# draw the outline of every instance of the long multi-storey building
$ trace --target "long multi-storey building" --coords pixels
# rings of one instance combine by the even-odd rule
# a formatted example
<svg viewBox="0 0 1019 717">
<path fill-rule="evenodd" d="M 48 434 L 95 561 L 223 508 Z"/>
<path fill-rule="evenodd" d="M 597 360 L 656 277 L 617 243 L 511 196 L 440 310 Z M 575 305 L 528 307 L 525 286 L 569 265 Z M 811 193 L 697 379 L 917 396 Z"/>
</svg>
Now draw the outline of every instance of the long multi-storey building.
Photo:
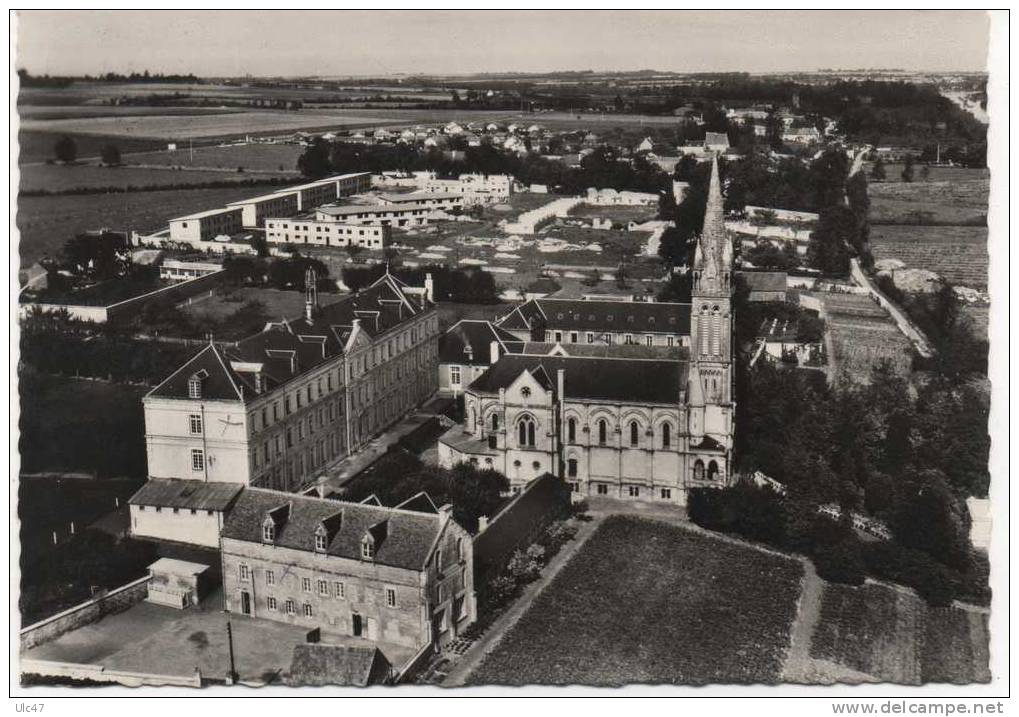
<svg viewBox="0 0 1019 717">
<path fill-rule="evenodd" d="M 143 398 L 149 477 L 223 481 L 293 491 L 306 487 L 326 464 L 357 451 L 370 438 L 431 396 L 437 389 L 438 321 L 428 280 L 424 288 L 409 287 L 388 274 L 356 295 L 320 309 L 314 276 L 310 277 L 304 317 L 267 324 L 263 331 L 233 344 L 210 344 Z"/>
<path fill-rule="evenodd" d="M 432 176 L 424 180 L 422 190 L 429 192 L 454 194 L 461 196 L 465 205 L 487 204 L 501 202 L 508 200 L 512 192 L 513 178 L 508 175 L 492 175 L 465 173 L 454 179 L 439 179 Z"/>
<path fill-rule="evenodd" d="M 465 461 L 505 472 L 515 491 L 546 471 L 562 477 L 579 494 L 684 503 L 689 487 L 724 484 L 730 472 L 734 403 L 732 388 L 732 248 L 724 227 L 717 160 L 713 162 L 704 227 L 694 255 L 692 305 L 619 303 L 544 301 L 529 313 L 518 310 L 499 326 L 526 339 L 536 333 L 566 349 L 545 355 L 520 353 L 502 356 L 464 391 L 465 423 L 449 430 L 439 441 L 439 463 L 448 466 Z M 626 343 L 656 346 L 658 336 L 682 352 L 680 358 L 644 359 L 568 355 L 570 344 L 595 344 L 601 330 L 612 343 L 622 335 Z"/>
<path fill-rule="evenodd" d="M 240 207 L 229 207 L 200 212 L 169 220 L 169 240 L 176 242 L 189 243 L 209 241 L 220 235 L 230 235 L 242 230 L 242 211 Z"/>
<path fill-rule="evenodd" d="M 541 298 L 525 302 L 497 322 L 499 328 L 512 334 L 521 340 L 568 344 L 617 344 L 676 347 L 689 346 L 691 305 L 683 303 L 649 302 Z"/>
<path fill-rule="evenodd" d="M 416 203 L 406 204 L 369 204 L 326 206 L 318 208 L 315 213 L 316 221 L 335 222 L 348 225 L 379 225 L 397 227 L 425 226 L 437 208 L 433 206 Z"/>
<path fill-rule="evenodd" d="M 452 519 L 450 505 L 436 510 L 423 494 L 394 509 L 249 488 L 238 494 L 224 523 L 220 538 L 226 611 L 412 648 L 446 644 L 476 620 L 471 536 Z"/>
<path fill-rule="evenodd" d="M 382 249 L 390 243 L 391 235 L 391 227 L 383 224 L 374 225 L 350 224 L 335 221 L 322 221 L 298 217 L 292 218 L 268 219 L 265 223 L 265 239 L 270 243 L 341 247 L 358 246 L 369 249 Z"/>
<path fill-rule="evenodd" d="M 295 192 L 280 192 L 259 196 L 228 203 L 226 207 L 240 208 L 242 213 L 242 223 L 244 227 L 261 227 L 265 224 L 265 220 L 269 218 L 290 216 L 297 213 L 299 193 Z"/>
</svg>

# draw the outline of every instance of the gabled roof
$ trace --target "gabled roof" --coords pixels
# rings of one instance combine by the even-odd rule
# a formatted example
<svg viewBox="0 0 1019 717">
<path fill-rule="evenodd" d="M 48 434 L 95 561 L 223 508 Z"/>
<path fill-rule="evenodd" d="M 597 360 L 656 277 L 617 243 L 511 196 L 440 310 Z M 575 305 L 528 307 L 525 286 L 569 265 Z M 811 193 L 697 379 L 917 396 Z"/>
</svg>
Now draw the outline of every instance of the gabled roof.
<svg viewBox="0 0 1019 717">
<path fill-rule="evenodd" d="M 273 545 L 315 553 L 315 532 L 321 521 L 342 513 L 339 528 L 329 541 L 325 553 L 331 556 L 361 561 L 361 541 L 368 533 L 376 540 L 373 562 L 416 571 L 423 569 L 431 553 L 431 548 L 444 526 L 444 517 L 434 514 L 312 497 L 256 488 L 245 488 L 237 498 L 223 525 L 222 538 L 262 543 L 261 527 L 265 517 L 272 511 L 289 502 L 289 518 L 277 528 Z"/>
<path fill-rule="evenodd" d="M 690 330 L 690 304 L 657 302 L 609 301 L 546 298 L 527 301 L 497 323 L 500 328 L 512 331 L 524 331 L 541 326 L 551 330 L 637 333 L 654 332 L 688 335 Z"/>
<path fill-rule="evenodd" d="M 430 303 L 422 296 L 404 294 L 403 284 L 387 273 L 357 294 L 320 308 L 310 322 L 305 316 L 272 322 L 262 331 L 232 344 L 209 345 L 148 394 L 155 397 L 188 398 L 187 381 L 196 371 L 205 370 L 209 375 L 203 382 L 202 399 L 249 400 L 258 395 L 252 373 L 234 370 L 230 365 L 235 362 L 261 366 L 262 392 L 269 391 L 343 353 L 354 326 L 354 320 L 358 320 L 362 331 L 372 338 L 385 333 L 426 310 Z"/>
<path fill-rule="evenodd" d="M 474 392 L 493 394 L 510 387 L 524 371 L 529 372 L 545 389 L 555 386 L 558 369 L 564 369 L 566 399 L 601 400 L 675 405 L 686 387 L 688 363 L 684 360 L 664 360 L 597 358 L 508 354 L 474 381 L 468 389 Z"/>
<path fill-rule="evenodd" d="M 299 644 L 294 647 L 292 661 L 286 679 L 287 684 L 293 686 L 323 686 L 328 685 L 364 687 L 371 684 L 373 675 L 388 674 L 391 666 L 377 647 L 318 644 Z"/>
<path fill-rule="evenodd" d="M 189 398 L 188 383 L 191 377 L 197 375 L 202 377 L 201 399 L 206 400 L 243 400 L 242 391 L 237 382 L 235 373 L 231 370 L 220 349 L 215 345 L 211 343 L 146 395 L 173 398 Z"/>
<path fill-rule="evenodd" d="M 241 483 L 208 482 L 192 480 L 153 478 L 143 485 L 127 502 L 131 505 L 137 505 L 204 510 L 225 511 L 244 487 Z"/>
<path fill-rule="evenodd" d="M 517 337 L 487 321 L 479 320 L 461 320 L 448 329 L 439 340 L 439 363 L 450 363 L 468 365 L 488 365 L 490 361 L 490 346 L 492 341 L 498 341 L 503 352 L 507 352 L 507 342 L 518 342 Z M 466 350 L 470 346 L 470 353 Z"/>
</svg>

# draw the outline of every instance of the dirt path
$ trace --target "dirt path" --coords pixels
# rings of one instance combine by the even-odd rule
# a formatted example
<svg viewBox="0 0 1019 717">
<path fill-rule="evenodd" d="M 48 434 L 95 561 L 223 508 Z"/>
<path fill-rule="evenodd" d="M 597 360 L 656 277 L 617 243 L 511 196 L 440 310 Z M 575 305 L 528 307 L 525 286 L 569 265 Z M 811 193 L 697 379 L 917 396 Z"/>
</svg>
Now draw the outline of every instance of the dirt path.
<svg viewBox="0 0 1019 717">
<path fill-rule="evenodd" d="M 443 682 L 443 687 L 460 687 L 465 685 L 472 672 L 479 666 L 485 657 L 493 651 L 508 631 L 512 628 L 528 609 L 541 592 L 548 586 L 560 571 L 587 541 L 601 523 L 603 516 L 594 514 L 590 521 L 582 523 L 574 539 L 565 545 L 544 569 L 539 579 L 525 588 L 523 592 L 513 603 L 510 608 L 493 623 L 479 640 L 472 645 L 457 662 Z"/>
</svg>

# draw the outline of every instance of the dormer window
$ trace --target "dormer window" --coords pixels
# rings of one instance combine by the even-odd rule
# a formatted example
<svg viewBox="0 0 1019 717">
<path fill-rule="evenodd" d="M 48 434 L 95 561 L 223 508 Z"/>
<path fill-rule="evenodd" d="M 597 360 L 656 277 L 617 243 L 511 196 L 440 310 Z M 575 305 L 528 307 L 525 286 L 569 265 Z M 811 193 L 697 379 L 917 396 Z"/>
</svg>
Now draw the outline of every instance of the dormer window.
<svg viewBox="0 0 1019 717">
<path fill-rule="evenodd" d="M 315 550 L 318 552 L 325 552 L 327 545 L 326 535 L 323 533 L 317 533 L 315 536 Z"/>
<path fill-rule="evenodd" d="M 363 560 L 372 560 L 374 557 L 374 545 L 368 538 L 362 539 L 361 548 L 361 555 Z"/>
<path fill-rule="evenodd" d="M 263 523 L 262 530 L 262 538 L 263 542 L 268 543 L 274 542 L 276 530 L 274 522 L 268 519 Z"/>
<path fill-rule="evenodd" d="M 202 381 L 209 375 L 205 370 L 201 370 L 190 376 L 188 380 L 188 394 L 189 398 L 202 398 Z"/>
</svg>

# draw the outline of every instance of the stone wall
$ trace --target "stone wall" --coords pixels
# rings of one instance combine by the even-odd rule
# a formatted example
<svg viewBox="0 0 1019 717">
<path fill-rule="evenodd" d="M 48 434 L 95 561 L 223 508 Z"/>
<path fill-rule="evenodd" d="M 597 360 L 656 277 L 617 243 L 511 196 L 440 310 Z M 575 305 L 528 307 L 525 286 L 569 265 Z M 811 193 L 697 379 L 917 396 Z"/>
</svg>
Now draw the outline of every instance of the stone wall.
<svg viewBox="0 0 1019 717">
<path fill-rule="evenodd" d="M 473 541 L 475 585 L 480 585 L 495 576 L 516 549 L 525 547 L 550 523 L 568 512 L 570 503 L 569 493 L 561 480 L 547 473 L 531 482 L 480 531 Z"/>
<path fill-rule="evenodd" d="M 52 640 L 68 632 L 97 621 L 104 616 L 124 611 L 146 598 L 150 576 L 145 576 L 125 585 L 22 629 L 20 633 L 20 648 L 24 651 Z"/>
</svg>

